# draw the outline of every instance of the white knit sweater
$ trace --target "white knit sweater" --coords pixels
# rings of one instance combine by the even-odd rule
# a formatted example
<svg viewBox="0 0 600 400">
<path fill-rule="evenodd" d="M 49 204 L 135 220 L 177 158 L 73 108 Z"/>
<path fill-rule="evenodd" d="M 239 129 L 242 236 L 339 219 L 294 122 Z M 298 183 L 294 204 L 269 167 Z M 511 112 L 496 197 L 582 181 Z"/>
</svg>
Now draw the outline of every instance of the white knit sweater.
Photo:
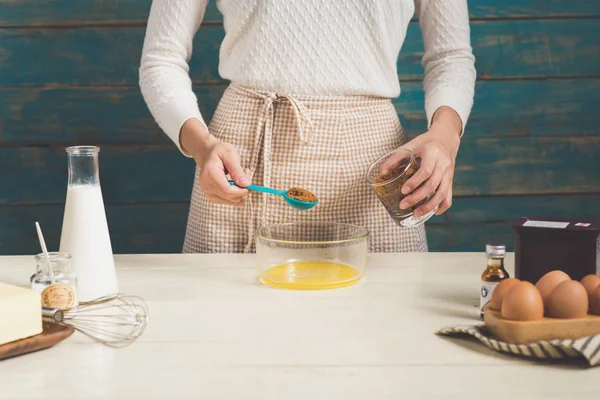
<svg viewBox="0 0 600 400">
<path fill-rule="evenodd" d="M 217 0 L 217 5 L 224 17 L 225 37 L 220 49 L 219 72 L 221 77 L 241 85 L 296 94 L 329 96 L 350 95 L 373 95 L 393 98 L 401 94 L 397 74 L 397 59 L 405 37 L 408 24 L 416 9 L 425 45 L 423 60 L 424 70 L 425 109 L 429 124 L 438 107 L 445 105 L 456 110 L 465 126 L 472 107 L 476 72 L 471 48 L 467 0 Z M 204 122 L 199 110 L 188 72 L 193 40 L 203 18 L 208 0 L 153 0 L 148 22 L 140 69 L 140 85 L 145 101 L 158 124 L 179 147 L 179 130 L 187 119 L 195 117 Z"/>
</svg>

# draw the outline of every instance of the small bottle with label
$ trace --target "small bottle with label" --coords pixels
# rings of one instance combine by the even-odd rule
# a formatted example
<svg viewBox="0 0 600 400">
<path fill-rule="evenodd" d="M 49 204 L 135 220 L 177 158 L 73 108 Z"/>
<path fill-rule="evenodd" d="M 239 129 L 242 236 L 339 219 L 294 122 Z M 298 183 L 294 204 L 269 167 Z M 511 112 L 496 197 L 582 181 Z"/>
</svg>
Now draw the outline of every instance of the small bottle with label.
<svg viewBox="0 0 600 400">
<path fill-rule="evenodd" d="M 483 310 L 485 305 L 491 300 L 492 294 L 496 286 L 503 280 L 509 278 L 509 274 L 504 267 L 504 259 L 506 252 L 506 246 L 499 244 L 486 244 L 487 267 L 481 276 L 480 301 L 480 316 L 483 320 L 484 315 Z"/>
<path fill-rule="evenodd" d="M 41 294 L 42 302 L 41 307 L 55 308 L 65 310 L 78 305 L 77 294 L 77 278 L 74 272 L 71 271 L 70 265 L 71 255 L 63 252 L 50 252 L 46 255 L 42 253 L 35 256 L 36 262 L 36 272 L 31 279 L 31 287 Z"/>
</svg>

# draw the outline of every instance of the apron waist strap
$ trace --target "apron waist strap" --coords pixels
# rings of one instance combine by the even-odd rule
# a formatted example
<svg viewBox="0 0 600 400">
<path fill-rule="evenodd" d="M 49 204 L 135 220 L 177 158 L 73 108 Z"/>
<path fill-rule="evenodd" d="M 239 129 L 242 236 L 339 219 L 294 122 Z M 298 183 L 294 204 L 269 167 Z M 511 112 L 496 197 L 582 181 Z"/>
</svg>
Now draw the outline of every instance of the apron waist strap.
<svg viewBox="0 0 600 400">
<path fill-rule="evenodd" d="M 300 139 L 302 143 L 309 144 L 313 143 L 315 131 L 314 126 L 308 115 L 307 107 L 293 96 L 284 92 L 278 91 L 268 91 L 250 88 L 233 83 L 230 86 L 231 89 L 239 94 L 258 99 L 262 99 L 263 103 L 261 111 L 261 118 L 266 111 L 272 110 L 275 103 L 286 101 L 291 105 L 294 113 Z M 258 123 L 259 127 L 267 121 L 261 119 Z"/>
</svg>

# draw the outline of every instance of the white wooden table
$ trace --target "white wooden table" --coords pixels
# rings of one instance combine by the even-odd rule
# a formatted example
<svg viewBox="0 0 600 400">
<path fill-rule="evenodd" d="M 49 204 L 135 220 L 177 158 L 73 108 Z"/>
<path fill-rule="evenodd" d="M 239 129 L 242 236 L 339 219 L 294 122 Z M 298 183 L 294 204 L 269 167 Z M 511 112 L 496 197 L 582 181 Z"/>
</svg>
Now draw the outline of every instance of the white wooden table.
<svg viewBox="0 0 600 400">
<path fill-rule="evenodd" d="M 430 253 L 370 255 L 366 280 L 351 288 L 318 292 L 300 292 L 271 289 L 257 283 L 253 256 L 233 255 L 137 255 L 116 257 L 121 291 L 145 297 L 150 308 L 151 322 L 143 337 L 129 348 L 114 350 L 93 343 L 78 333 L 52 349 L 0 362 L 0 399 L 279 399 L 507 399 L 600 399 L 600 369 L 585 369 L 578 365 L 562 366 L 525 361 L 496 353 L 473 341 L 443 338 L 433 334 L 438 329 L 449 325 L 478 323 L 479 277 L 485 265 L 484 253 Z M 34 268 L 33 257 L 0 257 L 0 281 L 25 285 Z M 513 271 L 512 254 L 507 259 L 509 273 Z"/>
</svg>

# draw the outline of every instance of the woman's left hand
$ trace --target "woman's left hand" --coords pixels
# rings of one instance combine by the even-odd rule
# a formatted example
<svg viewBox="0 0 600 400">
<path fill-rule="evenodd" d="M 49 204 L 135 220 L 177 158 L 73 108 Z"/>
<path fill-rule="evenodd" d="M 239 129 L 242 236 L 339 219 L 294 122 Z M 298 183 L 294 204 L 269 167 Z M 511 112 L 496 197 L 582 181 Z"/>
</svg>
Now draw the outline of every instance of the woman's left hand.
<svg viewBox="0 0 600 400">
<path fill-rule="evenodd" d="M 452 108 L 443 106 L 436 111 L 429 130 L 402 146 L 412 151 L 415 157 L 420 158 L 420 167 L 417 171 L 405 184 L 402 189 L 403 194 L 411 193 L 400 202 L 400 209 L 406 209 L 418 203 L 433 193 L 435 194 L 425 203 L 417 208 L 413 214 L 417 218 L 428 213 L 438 207 L 435 215 L 440 215 L 451 207 L 452 201 L 452 189 L 455 161 L 459 147 L 462 124 L 459 116 Z"/>
</svg>

